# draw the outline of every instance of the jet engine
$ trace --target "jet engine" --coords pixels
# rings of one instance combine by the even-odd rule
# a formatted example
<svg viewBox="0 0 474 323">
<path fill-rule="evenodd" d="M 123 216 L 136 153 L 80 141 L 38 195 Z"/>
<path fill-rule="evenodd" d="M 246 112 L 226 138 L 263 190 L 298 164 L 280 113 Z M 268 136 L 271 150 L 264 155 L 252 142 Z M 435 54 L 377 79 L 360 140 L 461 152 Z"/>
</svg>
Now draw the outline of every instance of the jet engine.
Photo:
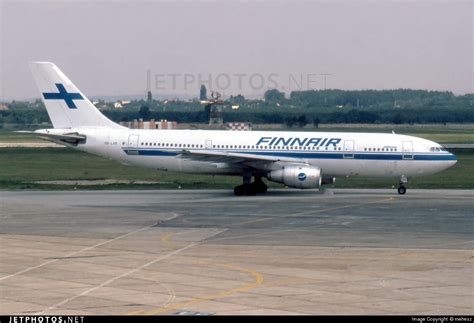
<svg viewBox="0 0 474 323">
<path fill-rule="evenodd" d="M 305 189 L 314 188 L 319 188 L 321 185 L 321 172 L 320 168 L 316 167 L 301 165 L 289 165 L 276 170 L 271 171 L 267 174 L 267 178 L 271 181 L 282 183 L 288 186 L 288 187 Z"/>
</svg>

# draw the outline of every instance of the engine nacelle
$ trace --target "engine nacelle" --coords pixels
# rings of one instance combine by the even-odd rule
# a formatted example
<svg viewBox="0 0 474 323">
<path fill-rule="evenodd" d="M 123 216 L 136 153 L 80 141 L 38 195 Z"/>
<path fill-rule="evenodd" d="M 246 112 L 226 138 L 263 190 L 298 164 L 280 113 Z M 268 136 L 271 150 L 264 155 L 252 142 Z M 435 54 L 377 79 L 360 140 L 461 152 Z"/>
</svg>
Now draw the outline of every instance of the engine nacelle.
<svg viewBox="0 0 474 323">
<path fill-rule="evenodd" d="M 305 189 L 314 188 L 319 188 L 321 185 L 321 172 L 320 168 L 316 167 L 293 165 L 289 165 L 277 170 L 274 170 L 267 174 L 267 178 L 271 181 L 282 183 L 288 186 L 288 187 Z"/>
</svg>

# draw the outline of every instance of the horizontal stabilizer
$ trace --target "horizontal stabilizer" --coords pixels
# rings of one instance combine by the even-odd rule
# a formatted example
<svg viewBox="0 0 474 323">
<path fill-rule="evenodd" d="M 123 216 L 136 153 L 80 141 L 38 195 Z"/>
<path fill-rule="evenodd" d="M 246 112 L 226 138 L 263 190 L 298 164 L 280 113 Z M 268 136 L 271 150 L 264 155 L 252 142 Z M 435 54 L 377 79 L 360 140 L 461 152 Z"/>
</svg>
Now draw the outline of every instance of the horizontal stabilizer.
<svg viewBox="0 0 474 323">
<path fill-rule="evenodd" d="M 85 143 L 86 139 L 85 135 L 78 134 L 77 132 L 71 133 L 65 133 L 61 134 L 55 133 L 51 133 L 47 130 L 41 129 L 43 130 L 31 131 L 15 131 L 16 133 L 25 134 L 29 134 L 34 135 L 42 139 L 51 141 L 59 143 L 68 144 L 76 146 L 80 143 Z"/>
</svg>

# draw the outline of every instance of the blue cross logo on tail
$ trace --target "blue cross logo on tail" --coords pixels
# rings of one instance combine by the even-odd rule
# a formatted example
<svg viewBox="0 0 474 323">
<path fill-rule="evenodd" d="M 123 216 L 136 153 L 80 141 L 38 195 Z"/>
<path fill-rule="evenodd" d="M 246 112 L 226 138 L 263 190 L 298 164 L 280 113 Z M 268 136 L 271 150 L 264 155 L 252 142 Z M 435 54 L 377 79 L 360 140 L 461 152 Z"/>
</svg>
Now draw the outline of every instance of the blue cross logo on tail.
<svg viewBox="0 0 474 323">
<path fill-rule="evenodd" d="M 75 105 L 73 100 L 84 100 L 83 96 L 79 93 L 68 93 L 63 84 L 59 83 L 55 83 L 56 86 L 59 91 L 59 93 L 43 93 L 44 99 L 47 100 L 51 99 L 54 100 L 64 100 L 67 105 L 69 109 L 77 109 L 77 106 Z"/>
</svg>

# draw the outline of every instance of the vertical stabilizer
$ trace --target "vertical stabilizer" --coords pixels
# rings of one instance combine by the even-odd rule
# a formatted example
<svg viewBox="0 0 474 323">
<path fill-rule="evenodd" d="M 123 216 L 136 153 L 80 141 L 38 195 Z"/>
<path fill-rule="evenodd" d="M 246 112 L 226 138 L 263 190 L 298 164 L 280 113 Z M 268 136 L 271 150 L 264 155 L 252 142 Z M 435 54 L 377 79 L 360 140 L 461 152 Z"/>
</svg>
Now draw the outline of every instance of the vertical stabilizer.
<svg viewBox="0 0 474 323">
<path fill-rule="evenodd" d="M 30 67 L 41 96 L 46 108 L 54 128 L 100 127 L 119 128 L 123 127 L 113 122 L 104 116 L 70 80 L 61 71 L 56 65 L 50 62 L 31 62 Z"/>
</svg>

